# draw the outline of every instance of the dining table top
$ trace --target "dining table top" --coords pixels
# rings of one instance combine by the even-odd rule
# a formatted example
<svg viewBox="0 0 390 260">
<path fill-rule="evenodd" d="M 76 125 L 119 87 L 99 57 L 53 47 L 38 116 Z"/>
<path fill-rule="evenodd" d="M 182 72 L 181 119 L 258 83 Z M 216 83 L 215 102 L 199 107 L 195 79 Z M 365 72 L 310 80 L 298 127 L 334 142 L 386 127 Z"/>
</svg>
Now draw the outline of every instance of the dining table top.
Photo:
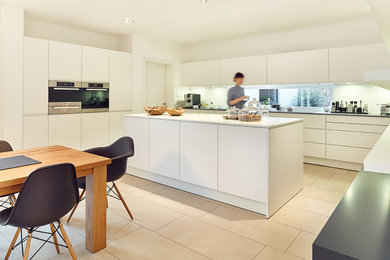
<svg viewBox="0 0 390 260">
<path fill-rule="evenodd" d="M 71 163 L 75 166 L 78 178 L 92 173 L 93 168 L 106 165 L 111 163 L 111 159 L 89 153 L 58 145 L 50 146 L 21 150 L 0 153 L 0 158 L 12 157 L 13 156 L 23 155 L 38 161 L 41 163 L 8 169 L 0 170 L 0 189 L 7 186 L 22 184 L 31 172 L 41 167 L 61 163 Z"/>
</svg>

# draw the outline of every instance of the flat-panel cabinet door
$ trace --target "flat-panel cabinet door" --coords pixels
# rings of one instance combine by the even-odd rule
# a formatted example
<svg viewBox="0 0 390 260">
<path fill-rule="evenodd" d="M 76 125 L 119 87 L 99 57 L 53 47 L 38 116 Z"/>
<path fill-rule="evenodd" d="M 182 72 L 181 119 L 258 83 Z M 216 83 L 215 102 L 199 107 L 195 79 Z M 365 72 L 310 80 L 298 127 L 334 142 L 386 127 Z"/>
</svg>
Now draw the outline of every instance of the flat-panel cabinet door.
<svg viewBox="0 0 390 260">
<path fill-rule="evenodd" d="M 69 147 L 75 149 L 81 149 L 81 114 L 70 114 L 66 115 L 49 115 L 49 145 L 61 145 Z"/>
<path fill-rule="evenodd" d="M 25 116 L 23 120 L 23 149 L 27 149 L 39 147 L 48 146 L 48 115 L 43 115 L 41 116 Z"/>
<path fill-rule="evenodd" d="M 189 86 L 187 87 L 196 86 L 218 86 L 220 82 L 219 81 L 219 68 L 220 62 L 217 60 L 210 61 L 195 62 L 187 63 L 182 63 L 182 86 Z"/>
<path fill-rule="evenodd" d="M 86 113 L 82 114 L 82 148 L 83 150 L 95 147 L 107 146 L 109 143 L 109 112 L 105 113 Z"/>
<path fill-rule="evenodd" d="M 217 155 L 218 125 L 216 124 L 193 123 L 187 122 L 181 122 L 180 131 L 180 180 L 216 190 L 217 188 Z"/>
<path fill-rule="evenodd" d="M 255 56 L 253 57 L 247 57 L 241 58 L 227 59 L 221 60 L 220 65 L 220 85 L 230 85 L 234 84 L 233 80 L 235 73 L 240 72 L 244 74 L 245 78 L 244 85 L 256 85 L 267 84 L 267 56 Z"/>
<path fill-rule="evenodd" d="M 245 198 L 265 203 L 267 203 L 268 186 L 267 183 L 267 130 L 262 128 L 250 127 L 244 127 L 220 125 L 218 131 L 219 135 L 218 140 L 218 191 L 224 192 Z"/>
<path fill-rule="evenodd" d="M 124 114 L 129 113 L 131 112 L 110 112 L 109 115 L 109 133 L 110 139 L 109 137 L 110 143 L 116 142 L 115 141 L 124 136 Z"/>
<path fill-rule="evenodd" d="M 285 53 L 269 55 L 268 58 L 268 84 L 280 84 L 284 83 L 288 84 L 293 83 L 319 83 L 328 82 L 328 49 L 323 49 L 321 50 L 315 50 L 296 52 Z"/>
<path fill-rule="evenodd" d="M 130 53 L 115 51 L 110 51 L 110 111 L 118 111 L 131 110 L 132 108 L 132 69 L 132 56 Z"/>
<path fill-rule="evenodd" d="M 385 70 L 390 69 L 390 53 L 385 44 L 377 44 L 363 45 L 334 48 L 329 49 L 329 72 L 330 82 L 364 81 L 363 73 L 366 71 Z"/>
<path fill-rule="evenodd" d="M 313 143 L 304 142 L 303 146 L 304 148 L 304 156 L 314 157 L 319 158 L 325 158 L 326 156 L 326 151 L 325 153 L 326 147 L 326 145 L 325 144 Z"/>
<path fill-rule="evenodd" d="M 51 41 L 49 41 L 49 79 L 53 80 L 76 81 L 81 81 L 82 77 L 81 76 L 82 68 L 81 70 L 82 58 L 82 48 L 80 45 Z"/>
<path fill-rule="evenodd" d="M 40 39 L 25 37 L 24 40 L 24 93 L 23 97 L 24 101 L 24 115 L 30 115 L 47 114 L 48 112 L 48 41 Z"/>
<path fill-rule="evenodd" d="M 92 47 L 82 46 L 82 82 L 109 82 L 109 50 L 105 49 L 97 48 Z"/>
<path fill-rule="evenodd" d="M 143 170 L 148 171 L 149 169 L 149 119 L 142 118 L 126 117 L 124 119 L 124 131 L 125 135 L 130 137 L 133 139 L 135 152 L 134 156 L 128 159 L 128 166 L 129 166 Z"/>
<path fill-rule="evenodd" d="M 175 179 L 179 179 L 179 152 L 180 122 L 176 121 L 152 119 L 150 122 L 149 145 L 149 171 L 154 173 Z"/>
</svg>

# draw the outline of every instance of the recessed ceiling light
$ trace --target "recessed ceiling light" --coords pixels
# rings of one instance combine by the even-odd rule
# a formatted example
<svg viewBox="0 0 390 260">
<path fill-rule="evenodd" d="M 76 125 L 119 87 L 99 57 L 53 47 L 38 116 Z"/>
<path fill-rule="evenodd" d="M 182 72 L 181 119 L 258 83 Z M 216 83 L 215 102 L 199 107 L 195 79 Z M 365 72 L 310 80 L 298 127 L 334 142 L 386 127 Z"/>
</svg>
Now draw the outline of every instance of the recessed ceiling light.
<svg viewBox="0 0 390 260">
<path fill-rule="evenodd" d="M 199 0 L 200 3 L 207 3 L 209 1 L 207 0 Z"/>
<path fill-rule="evenodd" d="M 123 22 L 128 24 L 132 23 L 136 22 L 135 21 L 128 18 L 124 18 L 123 21 Z"/>
</svg>

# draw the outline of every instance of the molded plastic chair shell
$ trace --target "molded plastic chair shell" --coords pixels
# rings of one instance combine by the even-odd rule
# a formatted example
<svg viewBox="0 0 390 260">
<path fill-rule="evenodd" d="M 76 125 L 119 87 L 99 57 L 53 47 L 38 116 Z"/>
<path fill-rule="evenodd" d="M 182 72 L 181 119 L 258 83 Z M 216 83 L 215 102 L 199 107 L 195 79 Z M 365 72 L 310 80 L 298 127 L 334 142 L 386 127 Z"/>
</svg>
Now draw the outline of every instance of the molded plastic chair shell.
<svg viewBox="0 0 390 260">
<path fill-rule="evenodd" d="M 7 141 L 1 140 L 0 141 L 0 152 L 6 152 L 13 151 L 12 147 Z"/>
</svg>

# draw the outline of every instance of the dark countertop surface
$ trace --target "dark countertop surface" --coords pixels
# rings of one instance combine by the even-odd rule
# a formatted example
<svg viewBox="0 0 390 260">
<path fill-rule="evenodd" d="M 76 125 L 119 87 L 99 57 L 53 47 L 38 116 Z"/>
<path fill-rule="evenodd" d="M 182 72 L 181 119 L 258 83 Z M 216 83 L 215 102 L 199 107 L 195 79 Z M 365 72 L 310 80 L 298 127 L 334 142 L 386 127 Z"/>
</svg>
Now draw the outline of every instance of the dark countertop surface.
<svg viewBox="0 0 390 260">
<path fill-rule="evenodd" d="M 345 259 L 360 259 L 375 260 L 390 259 L 390 174 L 367 172 L 362 170 L 357 176 L 339 204 L 316 239 L 313 244 L 313 260 L 321 260 L 330 259 L 334 260 Z"/>
<path fill-rule="evenodd" d="M 377 114 L 361 114 L 345 113 L 341 113 L 321 112 L 317 112 L 297 111 L 291 111 L 291 112 L 284 110 L 279 110 L 277 111 L 268 111 L 271 113 L 280 113 L 299 114 L 304 114 L 323 115 L 329 115 L 348 116 L 354 116 L 373 117 L 377 117 L 390 118 L 390 116 L 384 116 Z M 227 110 L 225 109 L 204 109 L 200 108 L 196 109 L 190 108 L 184 108 L 186 109 L 198 111 L 217 111 L 222 112 Z"/>
</svg>

